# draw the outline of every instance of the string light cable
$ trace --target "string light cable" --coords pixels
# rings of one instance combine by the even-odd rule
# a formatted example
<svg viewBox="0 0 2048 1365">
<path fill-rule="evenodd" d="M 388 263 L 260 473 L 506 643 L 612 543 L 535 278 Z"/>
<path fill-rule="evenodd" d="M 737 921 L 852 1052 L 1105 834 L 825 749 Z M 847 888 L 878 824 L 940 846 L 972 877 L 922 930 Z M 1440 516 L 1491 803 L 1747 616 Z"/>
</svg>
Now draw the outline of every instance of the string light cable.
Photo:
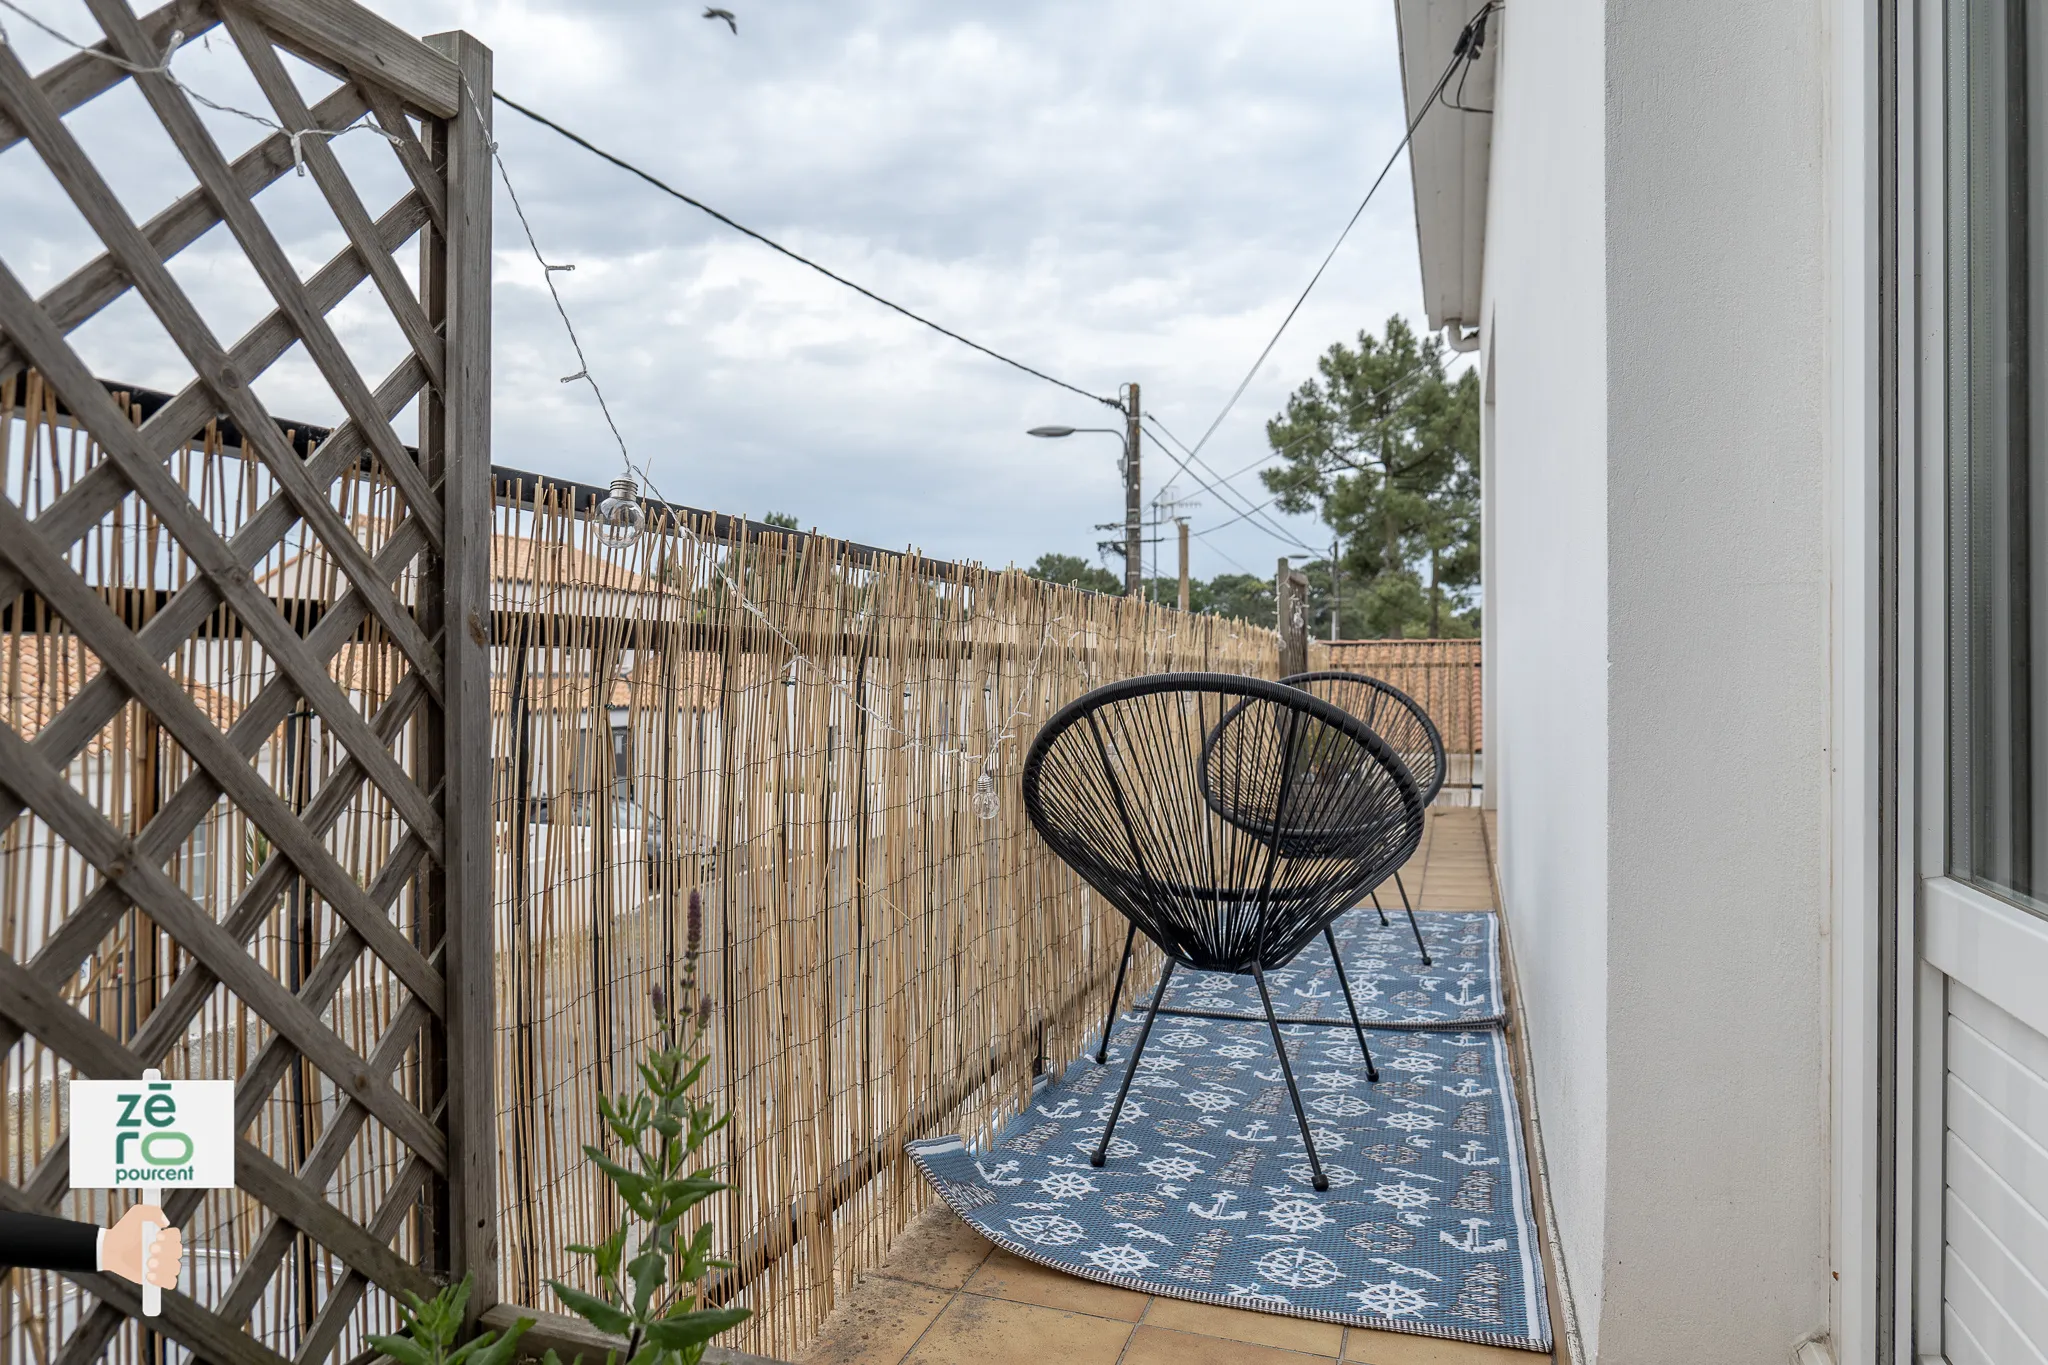
<svg viewBox="0 0 2048 1365">
<path fill-rule="evenodd" d="M 994 818 L 993 770 L 1003 745 L 1015 740 L 1018 723 L 1030 715 L 1030 695 L 1062 616 L 1048 620 L 1025 678 L 1022 703 L 995 729 L 985 752 L 978 754 L 962 746 L 928 745 L 856 696 L 852 687 L 813 662 L 721 566 L 714 570 L 740 607 L 765 625 L 791 653 L 787 673 L 792 682 L 801 665 L 832 679 L 830 685 L 882 728 L 901 737 L 909 748 L 943 759 L 957 759 L 980 765 L 974 799 L 979 815 Z M 495 91 L 495 100 L 749 237 L 885 307 L 1001 363 L 1080 396 L 1122 411 L 1121 401 L 1096 394 L 983 345 L 833 272 L 599 147 L 543 115 Z M 399 137 L 360 118 L 339 129 L 291 129 L 274 119 L 206 96 L 177 77 L 170 63 L 187 38 L 183 29 L 171 32 L 162 59 L 147 65 L 127 60 L 102 47 L 80 43 L 11 0 L 0 0 L 0 6 L 61 45 L 136 75 L 159 75 L 194 103 L 280 133 L 289 140 L 297 175 L 305 175 L 303 140 L 313 136 L 331 141 L 354 131 L 369 131 L 396 146 L 404 145 Z M 677 506 L 664 495 L 646 467 L 634 459 L 595 375 L 553 277 L 576 269 L 574 263 L 550 262 L 541 250 L 495 138 L 487 138 L 487 146 L 580 368 L 560 381 L 588 384 L 617 446 L 625 469 L 670 513 L 679 532 L 701 545 Z M 473 89 L 463 80 L 463 91 L 483 128 L 492 126 Z M 1064 641 L 1072 663 L 1071 645 L 1081 632 L 1075 631 Z M 12 39 L 0 25 L 0 41 L 12 46 Z M 1092 671 L 1082 661 L 1083 678 Z"/>
<path fill-rule="evenodd" d="M 1116 399 L 1099 395 L 1016 359 L 965 336 L 838 273 L 742 223 L 531 108 L 494 90 L 493 99 L 672 197 L 708 215 L 719 222 L 847 288 L 923 326 L 1003 364 L 1075 394 L 1121 411 L 1123 407 Z"/>
<path fill-rule="evenodd" d="M 850 683 L 810 658 L 797 643 L 713 556 L 703 556 L 736 605 L 773 634 L 789 653 L 784 682 L 794 683 L 800 670 L 807 667 L 877 726 L 901 738 L 906 748 L 943 761 L 957 761 L 976 771 L 973 801 L 978 816 L 992 820 L 998 813 L 993 772 L 1003 747 L 1016 739 L 1020 723 L 1029 717 L 1036 679 L 1066 617 L 1057 615 L 1046 622 L 1020 692 L 1020 704 L 998 724 L 991 722 L 992 733 L 983 752 L 962 745 L 932 744 L 904 729 L 865 700 Z M 571 344 L 580 368 L 561 382 L 588 383 L 605 416 L 627 472 L 654 502 L 667 509 L 677 532 L 701 550 L 704 542 L 689 525 L 686 514 L 664 494 L 649 470 L 633 456 L 594 375 L 553 277 L 574 268 L 572 264 L 550 262 L 541 250 L 513 186 L 507 166 L 494 139 L 487 144 Z M 1073 653 L 1073 643 L 1083 632 L 1068 632 L 1062 644 L 1069 665 L 1078 663 L 1084 681 L 1093 681 L 1086 660 Z M 479 101 L 465 80 L 464 89 L 483 126 L 490 126 Z"/>
<path fill-rule="evenodd" d="M 1410 120 L 1403 136 L 1297 299 L 1218 415 L 1192 447 L 1178 438 L 1151 412 L 1143 413 L 1143 421 L 1163 433 L 1182 452 L 1177 455 L 1155 436 L 1154 444 L 1175 461 L 1175 477 L 1186 472 L 1239 516 L 1208 530 L 1216 530 L 1245 520 L 1272 537 L 1310 553 L 1317 553 L 1263 511 L 1273 500 L 1255 507 L 1242 507 L 1222 491 L 1231 482 L 1309 439 L 1305 433 L 1224 478 L 1199 455 L 1240 399 L 1312 291 L 1428 113 L 1442 97 L 1453 74 L 1470 69 L 1483 51 L 1487 19 L 1502 0 L 1489 0 L 1462 29 L 1451 58 L 1418 112 Z M 1351 407 L 1347 418 L 1383 395 L 1370 395 Z M 1216 483 L 1208 483 L 1189 469 L 1191 462 L 1207 472 Z"/>
<path fill-rule="evenodd" d="M 977 813 L 987 820 L 997 815 L 992 774 L 1003 745 L 1015 740 L 1018 723 L 1030 715 L 1030 697 L 1045 656 L 1065 618 L 1057 615 L 1047 622 L 1021 691 L 1024 700 L 995 731 L 984 754 L 963 747 L 926 744 L 855 695 L 850 685 L 817 666 L 722 567 L 714 570 L 742 608 L 762 622 L 790 651 L 789 679 L 804 665 L 830 678 L 832 687 L 882 728 L 901 737 L 909 748 L 942 759 L 957 759 L 981 765 L 974 796 Z M 207 97 L 178 78 L 170 63 L 187 38 L 183 30 L 172 31 L 162 60 L 148 65 L 132 62 L 100 47 L 80 43 L 10 0 L 0 0 L 0 6 L 67 48 L 108 63 L 134 75 L 160 75 L 193 102 L 280 133 L 290 141 L 297 173 L 305 175 L 302 141 L 306 136 L 332 139 L 354 131 L 369 131 L 400 147 L 400 138 L 360 119 L 340 129 L 289 129 L 274 119 Z M 551 263 L 541 251 L 495 139 L 486 144 L 534 256 L 580 368 L 560 382 L 587 382 L 618 446 L 626 469 L 669 511 L 680 534 L 701 545 L 680 509 L 663 495 L 644 466 L 635 461 L 598 382 L 554 280 L 555 274 L 575 270 L 573 263 Z M 838 281 L 963 343 L 1047 381 L 1112 406 L 1121 406 L 987 349 L 835 275 Z M 710 214 L 827 275 L 832 273 L 698 203 Z M 483 128 L 491 123 L 466 79 L 462 89 Z M 1071 646 L 1081 632 L 1075 631 L 1064 640 L 1072 662 Z M 4 25 L 0 25 L 0 41 L 13 45 Z M 507 104 L 532 117 L 540 117 L 506 99 Z"/>
<path fill-rule="evenodd" d="M 397 146 L 404 145 L 397 136 L 368 122 L 366 113 L 339 129 L 289 129 L 275 119 L 210 98 L 181 80 L 172 69 L 171 62 L 188 37 L 183 29 L 172 30 L 162 58 L 150 66 L 132 62 L 102 47 L 82 44 L 11 0 L 0 0 L 0 8 L 11 12 L 53 40 L 77 52 L 101 60 L 133 75 L 159 75 L 193 102 L 220 113 L 235 116 L 285 136 L 290 144 L 296 175 L 306 175 L 303 140 L 310 137 L 331 141 L 352 132 L 367 131 Z M 0 24 L 0 42 L 14 46 L 4 26 Z"/>
<path fill-rule="evenodd" d="M 1419 109 L 1409 121 L 1404 134 L 1338 236 L 1242 380 L 1192 449 L 1196 453 L 1204 448 L 1242 396 L 1300 310 L 1397 161 L 1410 144 L 1417 129 L 1442 96 L 1452 77 L 1464 66 L 1476 60 L 1483 46 L 1486 19 L 1503 1 L 1488 0 L 1461 31 L 1452 56 Z"/>
</svg>

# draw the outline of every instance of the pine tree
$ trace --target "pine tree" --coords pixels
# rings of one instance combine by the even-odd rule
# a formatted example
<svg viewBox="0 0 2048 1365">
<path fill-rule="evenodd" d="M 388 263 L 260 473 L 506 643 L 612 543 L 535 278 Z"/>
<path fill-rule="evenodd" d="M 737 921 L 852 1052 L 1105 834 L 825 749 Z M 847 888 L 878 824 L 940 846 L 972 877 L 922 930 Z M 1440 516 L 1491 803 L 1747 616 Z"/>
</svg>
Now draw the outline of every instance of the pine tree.
<svg viewBox="0 0 2048 1365">
<path fill-rule="evenodd" d="M 1268 441 L 1284 462 L 1261 475 L 1279 507 L 1291 513 L 1317 512 L 1341 543 L 1341 636 L 1471 635 L 1478 625 L 1468 603 L 1479 579 L 1478 386 L 1475 372 L 1448 375 L 1443 344 L 1435 337 L 1420 338 L 1396 315 L 1379 338 L 1361 331 L 1355 347 L 1337 342 L 1318 361 L 1318 376 L 1304 383 L 1267 427 Z"/>
</svg>

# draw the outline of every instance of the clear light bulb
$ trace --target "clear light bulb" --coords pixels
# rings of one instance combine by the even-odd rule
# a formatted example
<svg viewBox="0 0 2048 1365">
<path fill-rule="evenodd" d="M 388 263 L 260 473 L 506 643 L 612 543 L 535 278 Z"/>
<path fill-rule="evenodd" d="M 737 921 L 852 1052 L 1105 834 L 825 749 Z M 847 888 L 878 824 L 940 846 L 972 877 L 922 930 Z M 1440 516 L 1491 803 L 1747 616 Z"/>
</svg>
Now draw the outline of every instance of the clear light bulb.
<svg viewBox="0 0 2048 1365">
<path fill-rule="evenodd" d="M 993 777 L 988 771 L 984 770 L 977 779 L 972 800 L 973 809 L 979 818 L 985 821 L 995 819 L 1000 813 L 1000 805 Z"/>
<path fill-rule="evenodd" d="M 638 483 L 630 477 L 618 477 L 611 482 L 609 495 L 599 503 L 597 510 L 598 535 L 605 543 L 622 546 L 632 543 L 644 529 L 645 517 L 640 503 Z"/>
</svg>

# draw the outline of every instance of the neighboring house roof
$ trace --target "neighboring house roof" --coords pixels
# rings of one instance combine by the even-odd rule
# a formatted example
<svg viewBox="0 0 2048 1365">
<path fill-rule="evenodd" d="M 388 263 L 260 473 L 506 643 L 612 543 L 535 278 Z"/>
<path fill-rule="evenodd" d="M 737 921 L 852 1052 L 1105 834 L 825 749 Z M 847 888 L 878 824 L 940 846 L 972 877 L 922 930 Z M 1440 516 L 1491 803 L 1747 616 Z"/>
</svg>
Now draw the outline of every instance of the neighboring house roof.
<svg viewBox="0 0 2048 1365">
<path fill-rule="evenodd" d="M 1480 324 L 1485 230 L 1493 122 L 1491 115 L 1452 108 L 1452 102 L 1477 110 L 1492 110 L 1503 12 L 1499 8 L 1489 15 L 1480 55 L 1467 69 L 1453 74 L 1440 105 L 1415 127 L 1410 154 L 1425 309 L 1431 331 L 1457 324 L 1476 330 Z M 1395 0 L 1406 113 L 1412 123 L 1451 61 L 1463 30 L 1487 0 Z"/>
<path fill-rule="evenodd" d="M 0 717 L 27 740 L 39 734 L 99 672 L 102 664 L 76 637 L 62 634 L 0 634 Z M 185 677 L 176 679 L 211 724 L 224 731 L 240 715 L 244 704 L 218 690 Z M 108 748 L 112 731 L 105 727 L 89 741 L 85 752 L 97 754 Z"/>
<path fill-rule="evenodd" d="M 705 710 L 718 706 L 725 686 L 726 661 L 721 654 L 692 649 L 666 660 L 655 651 L 637 651 L 634 662 L 625 677 L 613 673 L 604 689 L 605 705 L 651 715 L 669 711 Z M 530 670 L 523 675 L 524 702 L 531 712 L 591 712 L 598 682 L 586 668 L 552 671 L 560 661 L 548 661 L 545 648 L 539 652 L 546 667 Z M 511 671 L 500 667 L 490 677 L 493 711 L 509 711 L 513 678 Z M 761 686 L 757 676 L 752 685 Z"/>
</svg>

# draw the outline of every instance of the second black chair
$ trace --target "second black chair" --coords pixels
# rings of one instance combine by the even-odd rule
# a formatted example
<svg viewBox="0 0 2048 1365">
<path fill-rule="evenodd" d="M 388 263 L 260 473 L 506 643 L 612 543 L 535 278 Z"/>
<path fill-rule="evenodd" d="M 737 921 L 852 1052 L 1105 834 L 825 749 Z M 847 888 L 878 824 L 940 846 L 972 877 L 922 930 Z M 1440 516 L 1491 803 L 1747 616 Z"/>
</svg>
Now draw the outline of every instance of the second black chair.
<svg viewBox="0 0 2048 1365">
<path fill-rule="evenodd" d="M 1042 728 L 1027 756 L 1022 782 L 1027 813 L 1050 847 L 1131 921 L 1111 1010 L 1113 1015 L 1135 933 L 1143 931 L 1167 958 L 1092 1163 L 1101 1167 L 1171 977 L 1177 967 L 1250 975 L 1256 983 L 1309 1159 L 1315 1189 L 1328 1189 L 1264 977 L 1320 936 L 1337 956 L 1329 925 L 1412 853 L 1420 838 L 1425 804 L 1405 762 L 1361 720 L 1303 690 L 1264 680 L 1221 674 L 1164 674 L 1105 685 L 1065 707 Z M 1378 1079 L 1342 963 L 1336 968 L 1370 1079 Z M 1097 1061 L 1107 1061 L 1107 1024 Z"/>
<path fill-rule="evenodd" d="M 1360 674 L 1334 670 L 1309 672 L 1282 678 L 1283 683 L 1301 688 L 1351 713 L 1388 742 L 1416 780 L 1425 807 L 1433 802 L 1444 784 L 1447 764 L 1441 733 L 1424 708 L 1406 693 L 1381 680 Z M 1398 867 L 1391 873 L 1425 966 L 1433 963 Z M 1375 888 L 1370 897 L 1383 925 L 1388 922 Z"/>
</svg>

